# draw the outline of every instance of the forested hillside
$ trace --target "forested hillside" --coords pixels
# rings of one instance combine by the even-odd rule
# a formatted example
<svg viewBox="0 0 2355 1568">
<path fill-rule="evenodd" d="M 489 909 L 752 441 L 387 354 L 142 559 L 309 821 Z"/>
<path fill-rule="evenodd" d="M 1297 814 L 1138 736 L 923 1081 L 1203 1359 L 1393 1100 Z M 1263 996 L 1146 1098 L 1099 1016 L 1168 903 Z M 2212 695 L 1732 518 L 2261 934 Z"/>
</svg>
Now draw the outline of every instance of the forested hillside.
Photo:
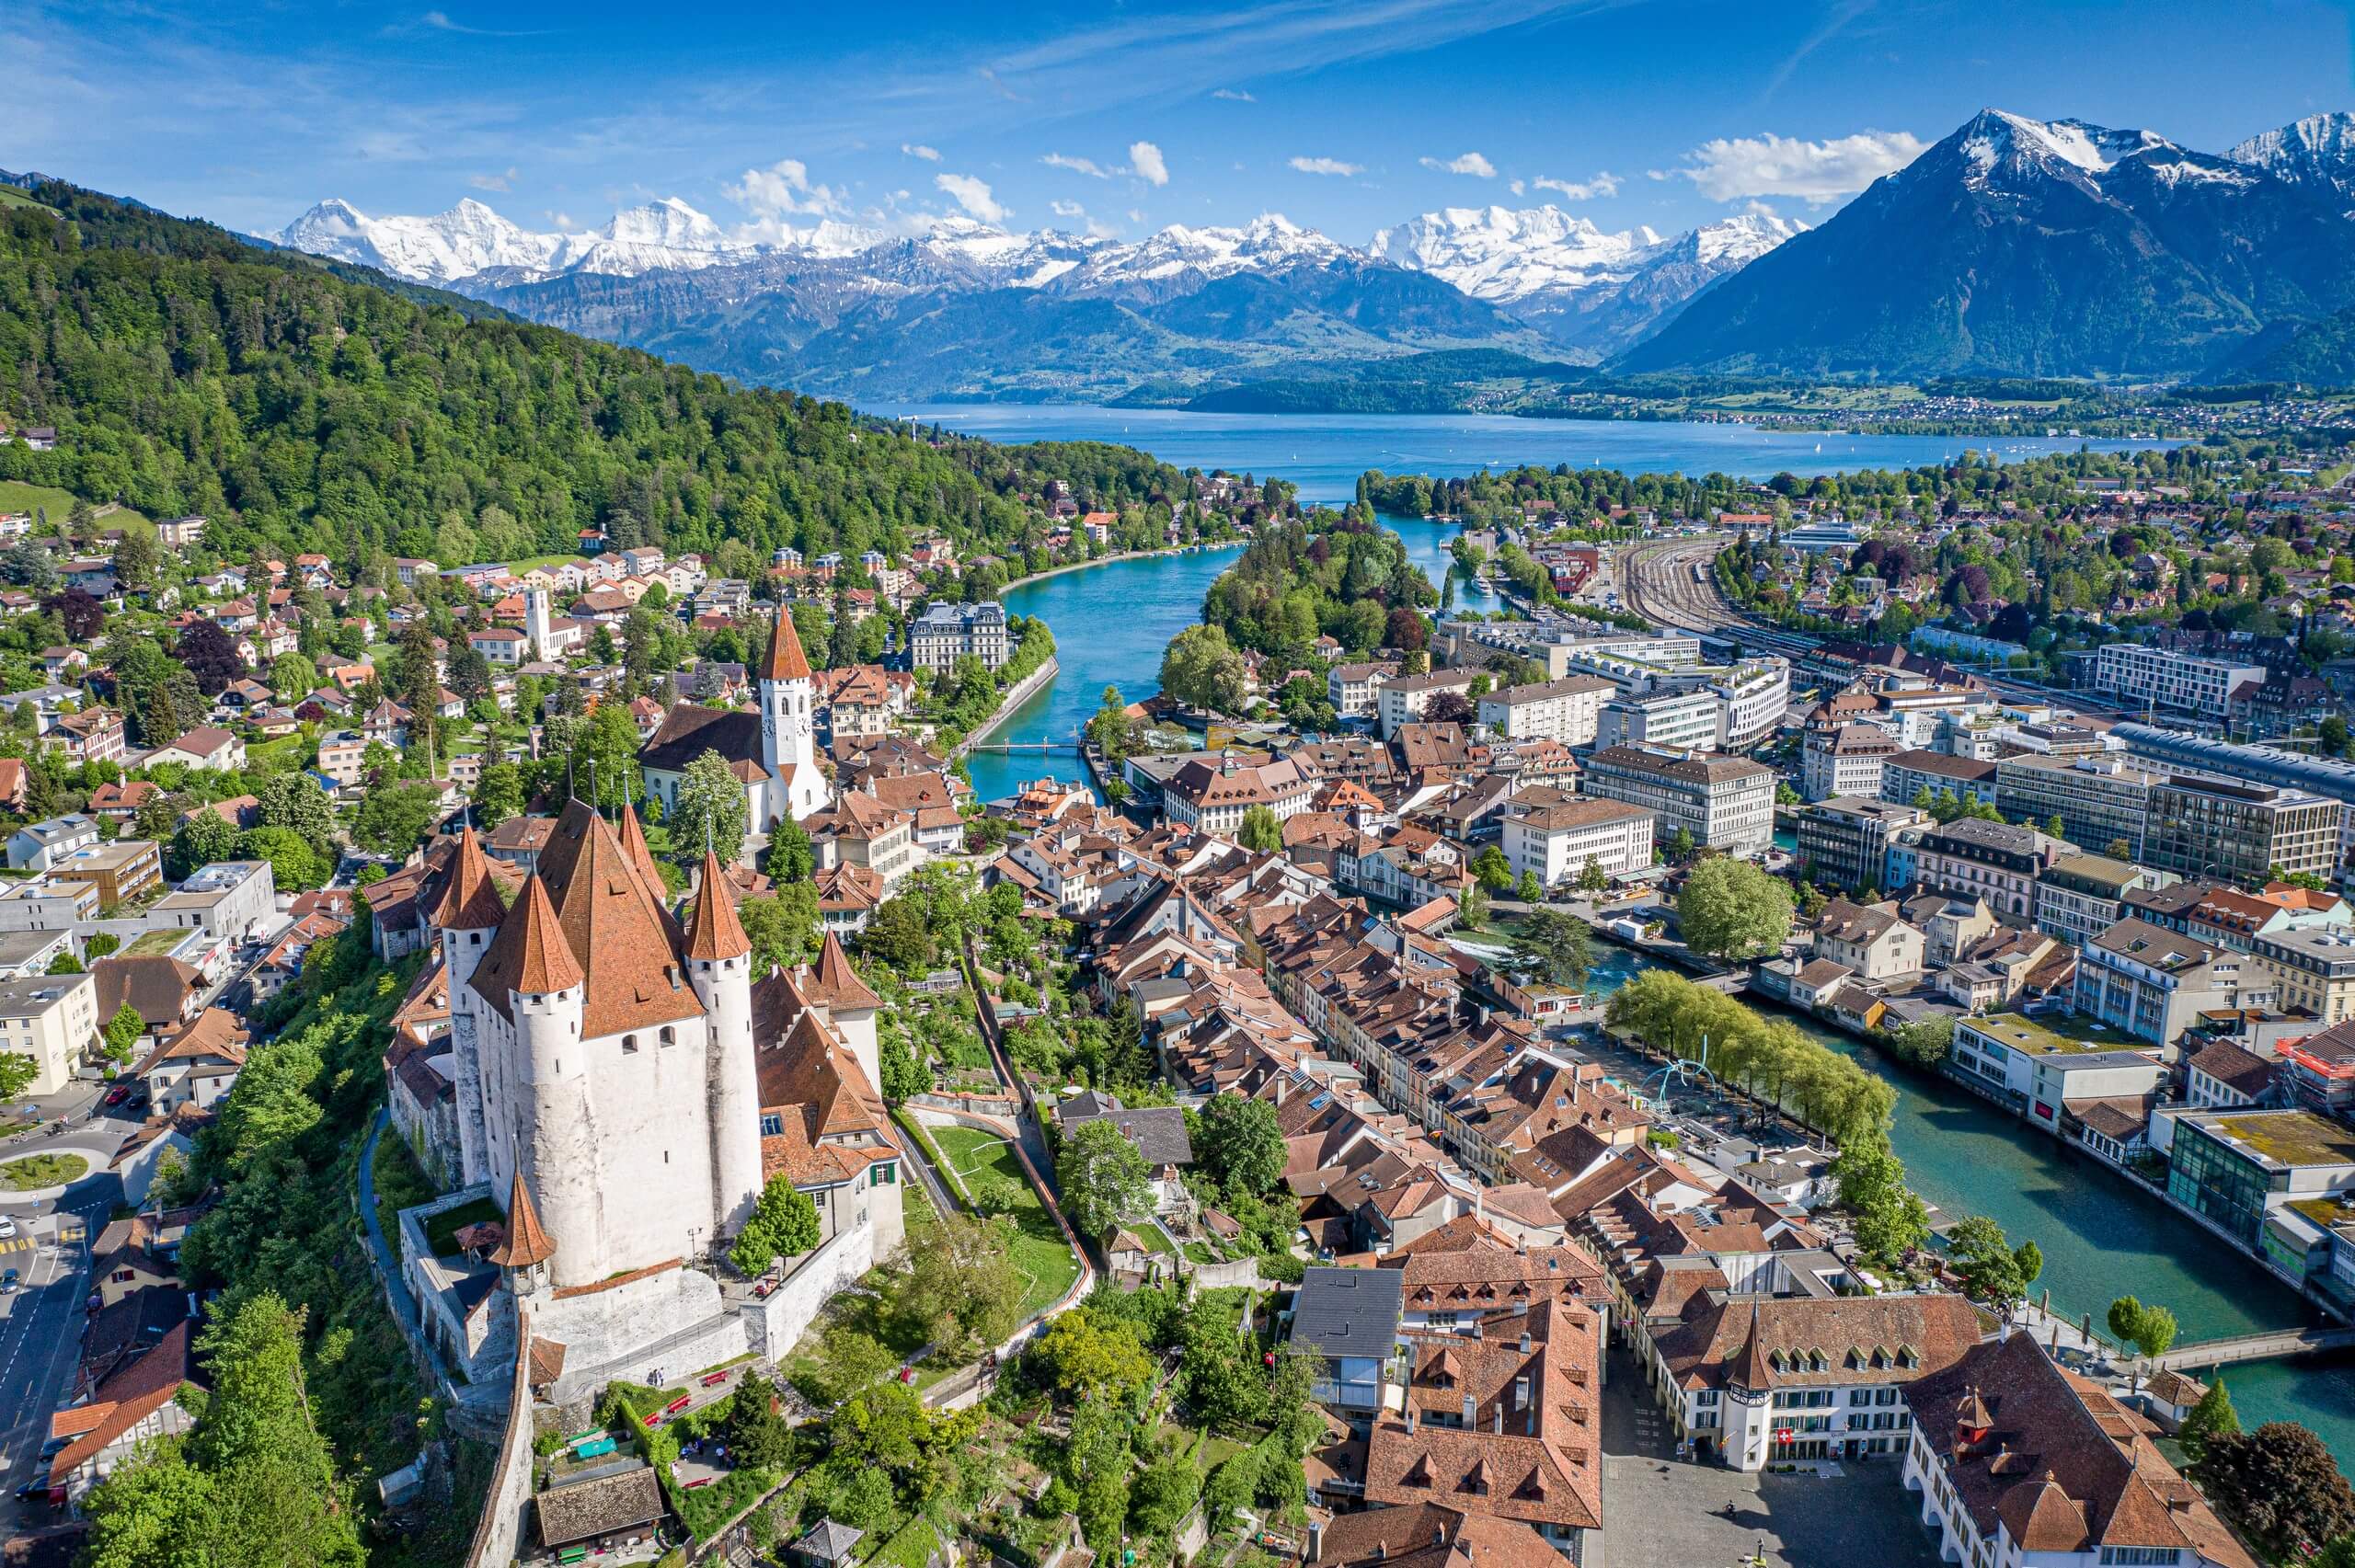
<svg viewBox="0 0 2355 1568">
<path fill-rule="evenodd" d="M 1182 475 L 1131 449 L 1096 446 L 1034 465 L 1009 450 L 955 437 L 934 442 L 790 392 L 746 389 L 626 349 L 507 319 L 449 296 L 294 254 L 255 249 L 218 227 L 167 217 L 58 183 L 34 192 L 45 206 L 0 211 L 0 414 L 14 423 L 55 425 L 62 440 L 49 453 L 0 441 L 0 476 L 60 486 L 158 516 L 197 512 L 215 520 L 207 545 L 236 560 L 255 549 L 324 551 L 364 570 L 396 554 L 461 563 L 572 550 L 581 527 L 603 524 L 615 543 L 706 552 L 732 537 L 764 556 L 777 545 L 854 554 L 941 530 L 970 550 L 1020 548 L 1044 528 L 1028 497 L 1046 470 L 1071 480 L 1083 504 L 1102 509 L 1186 493 Z"/>
</svg>

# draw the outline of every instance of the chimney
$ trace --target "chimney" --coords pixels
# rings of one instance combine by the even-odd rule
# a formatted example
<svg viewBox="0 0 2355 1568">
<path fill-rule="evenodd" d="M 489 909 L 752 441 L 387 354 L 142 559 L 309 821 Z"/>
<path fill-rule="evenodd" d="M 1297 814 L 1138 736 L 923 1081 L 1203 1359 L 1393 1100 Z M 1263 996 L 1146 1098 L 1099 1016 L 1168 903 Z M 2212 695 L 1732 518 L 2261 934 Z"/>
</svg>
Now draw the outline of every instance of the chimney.
<svg viewBox="0 0 2355 1568">
<path fill-rule="evenodd" d="M 1462 1418 L 1464 1426 L 1468 1430 L 1476 1430 L 1476 1403 L 1475 1395 L 1469 1390 L 1463 1395 L 1462 1405 Z"/>
<path fill-rule="evenodd" d="M 1320 1521 L 1312 1520 L 1308 1527 L 1304 1562 L 1314 1563 L 1321 1560 L 1325 1525 Z"/>
<path fill-rule="evenodd" d="M 1406 1410 L 1406 1423 L 1408 1433 L 1412 1435 L 1418 1428 L 1419 1407 L 1409 1402 Z"/>
<path fill-rule="evenodd" d="M 1502 1435 L 1504 1431 L 1504 1420 L 1505 1413 L 1501 1402 L 1495 1407 L 1493 1425 L 1493 1429 L 1496 1434 Z"/>
<path fill-rule="evenodd" d="M 1520 1335 L 1519 1350 L 1522 1354 L 1527 1354 L 1531 1348 L 1531 1341 L 1529 1332 L 1524 1328 Z"/>
</svg>

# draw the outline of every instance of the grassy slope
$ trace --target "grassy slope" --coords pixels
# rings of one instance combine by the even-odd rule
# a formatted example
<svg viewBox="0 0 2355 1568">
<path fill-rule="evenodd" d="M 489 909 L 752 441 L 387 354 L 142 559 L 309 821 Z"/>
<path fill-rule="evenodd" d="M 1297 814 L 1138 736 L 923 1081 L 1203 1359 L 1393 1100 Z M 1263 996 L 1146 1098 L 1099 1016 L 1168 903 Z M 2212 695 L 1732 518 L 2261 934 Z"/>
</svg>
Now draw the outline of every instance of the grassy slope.
<svg viewBox="0 0 2355 1568">
<path fill-rule="evenodd" d="M 52 527 L 63 524 L 75 500 L 71 491 L 17 481 L 0 480 L 0 513 L 33 513 L 45 507 Z M 102 515 L 100 526 L 120 526 L 124 520 L 147 521 L 143 514 L 122 506 Z M 0 185 L 0 191 L 13 189 Z"/>
<path fill-rule="evenodd" d="M 1017 1230 L 1013 1257 L 1028 1283 L 1022 1306 L 1026 1316 L 1054 1303 L 1078 1278 L 1079 1262 L 1026 1177 L 1011 1145 L 995 1134 L 981 1128 L 956 1127 L 926 1129 L 962 1185 L 982 1212 L 1005 1212 L 1015 1219 Z"/>
</svg>

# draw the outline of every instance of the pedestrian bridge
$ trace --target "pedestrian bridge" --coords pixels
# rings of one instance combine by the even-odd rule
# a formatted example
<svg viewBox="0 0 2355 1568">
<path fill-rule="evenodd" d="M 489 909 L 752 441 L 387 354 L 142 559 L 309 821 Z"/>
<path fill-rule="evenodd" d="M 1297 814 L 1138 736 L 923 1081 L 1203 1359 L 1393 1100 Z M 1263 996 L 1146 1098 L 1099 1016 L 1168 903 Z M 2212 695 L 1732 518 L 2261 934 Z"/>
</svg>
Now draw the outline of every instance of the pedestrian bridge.
<svg viewBox="0 0 2355 1568">
<path fill-rule="evenodd" d="M 2161 1356 L 2147 1358 L 2142 1363 L 2152 1369 L 2183 1370 L 2355 1348 L 2355 1327 L 2270 1331 L 2176 1346 Z"/>
</svg>

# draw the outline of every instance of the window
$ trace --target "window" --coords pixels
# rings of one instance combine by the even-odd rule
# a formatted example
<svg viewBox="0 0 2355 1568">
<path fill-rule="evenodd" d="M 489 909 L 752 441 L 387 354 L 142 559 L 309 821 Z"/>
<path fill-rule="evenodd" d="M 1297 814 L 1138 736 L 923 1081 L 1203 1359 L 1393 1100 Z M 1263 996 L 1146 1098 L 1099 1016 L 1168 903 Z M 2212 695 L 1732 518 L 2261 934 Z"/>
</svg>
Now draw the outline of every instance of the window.
<svg viewBox="0 0 2355 1568">
<path fill-rule="evenodd" d="M 2123 1546 L 2101 1548 L 2098 1561 L 2103 1564 L 2173 1564 L 2180 1562 L 2180 1550 L 2173 1548 Z"/>
<path fill-rule="evenodd" d="M 669 1046 L 676 1043 L 675 1029 L 672 1026 L 664 1024 L 660 1031 L 660 1043 L 664 1046 Z"/>
<path fill-rule="evenodd" d="M 634 1054 L 639 1049 L 638 1036 L 634 1034 L 630 1034 L 624 1036 L 621 1043 L 623 1053 L 627 1054 Z"/>
</svg>

